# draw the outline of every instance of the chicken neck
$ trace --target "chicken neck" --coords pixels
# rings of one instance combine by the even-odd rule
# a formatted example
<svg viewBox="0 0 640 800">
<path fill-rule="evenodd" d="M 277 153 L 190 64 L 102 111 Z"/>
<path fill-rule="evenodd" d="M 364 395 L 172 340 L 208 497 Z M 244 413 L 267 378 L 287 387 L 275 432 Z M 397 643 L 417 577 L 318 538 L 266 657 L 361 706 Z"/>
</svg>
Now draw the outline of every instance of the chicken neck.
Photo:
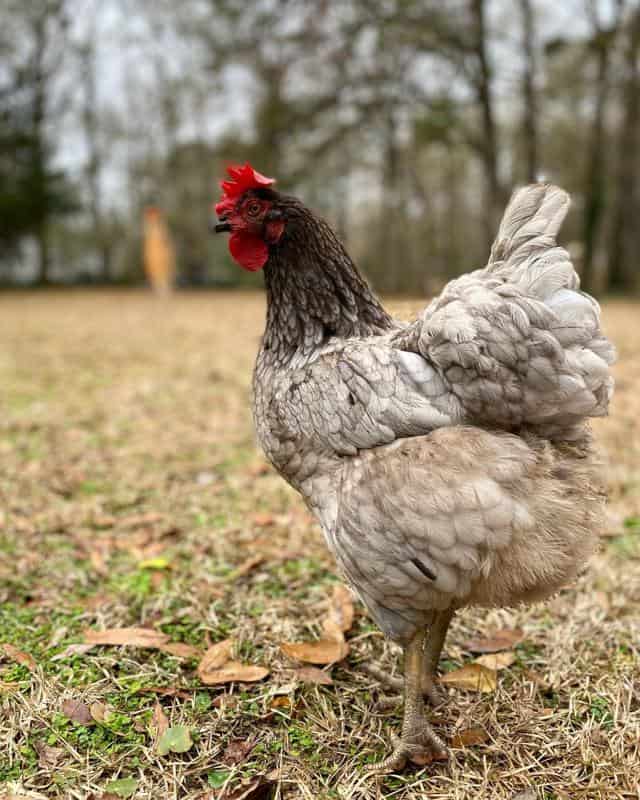
<svg viewBox="0 0 640 800">
<path fill-rule="evenodd" d="M 279 244 L 273 248 L 264 269 L 267 297 L 267 320 L 261 355 L 270 362 L 284 365 L 292 360 L 295 355 L 308 356 L 332 338 L 363 337 L 382 333 L 394 327 L 395 323 L 360 274 L 343 246 L 328 225 L 292 198 L 287 204 L 286 210 L 288 221 L 286 232 Z"/>
</svg>

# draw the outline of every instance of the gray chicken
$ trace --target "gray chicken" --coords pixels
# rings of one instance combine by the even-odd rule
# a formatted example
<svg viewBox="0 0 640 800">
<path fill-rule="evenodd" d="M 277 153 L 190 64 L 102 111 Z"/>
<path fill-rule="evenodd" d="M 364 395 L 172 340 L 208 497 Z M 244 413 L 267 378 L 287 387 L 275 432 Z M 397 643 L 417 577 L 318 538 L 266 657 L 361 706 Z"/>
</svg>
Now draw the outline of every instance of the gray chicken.
<svg viewBox="0 0 640 800">
<path fill-rule="evenodd" d="M 567 193 L 552 185 L 531 185 L 515 192 L 506 211 L 487 266 L 450 282 L 413 323 L 394 321 L 369 288 L 329 226 L 296 199 L 274 191 L 272 181 L 246 165 L 229 169 L 229 180 L 223 181 L 216 231 L 230 231 L 230 251 L 240 265 L 252 271 L 264 268 L 268 304 L 266 328 L 254 371 L 254 415 L 258 438 L 268 459 L 313 510 L 339 566 L 384 634 L 404 648 L 404 719 L 392 753 L 375 768 L 381 771 L 401 770 L 408 761 L 445 756 L 445 745 L 429 725 L 424 698 L 436 699 L 435 671 L 454 610 L 470 605 L 501 607 L 544 599 L 576 576 L 593 550 L 602 521 L 604 499 L 601 470 L 585 420 L 606 414 L 614 383 L 609 372 L 615 350 L 601 332 L 598 303 L 578 289 L 579 281 L 566 251 L 556 244 L 556 235 L 570 205 Z"/>
</svg>

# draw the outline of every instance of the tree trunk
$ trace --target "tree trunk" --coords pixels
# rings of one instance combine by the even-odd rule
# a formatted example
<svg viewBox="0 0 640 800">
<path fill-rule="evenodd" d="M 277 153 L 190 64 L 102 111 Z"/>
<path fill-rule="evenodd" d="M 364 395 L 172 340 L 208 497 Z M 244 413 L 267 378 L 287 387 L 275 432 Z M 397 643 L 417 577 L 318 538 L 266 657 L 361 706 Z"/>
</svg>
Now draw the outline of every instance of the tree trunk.
<svg viewBox="0 0 640 800">
<path fill-rule="evenodd" d="M 608 255 L 608 287 L 614 291 L 635 290 L 639 280 L 637 254 L 640 249 L 640 238 L 637 227 L 638 214 L 640 210 L 640 168 L 638 155 L 640 146 L 640 70 L 638 62 L 640 54 L 640 6 L 633 13 L 628 29 L 625 58 L 625 71 L 622 98 L 623 109 L 616 150 L 618 160 L 615 178 L 615 195 Z"/>
<path fill-rule="evenodd" d="M 535 87 L 535 79 L 537 66 L 534 18 L 531 0 L 520 0 L 523 30 L 523 46 L 525 58 L 525 66 L 522 78 L 522 90 L 523 110 L 522 131 L 524 144 L 527 182 L 532 183 L 537 180 L 538 170 L 538 158 L 537 99 Z"/>
<path fill-rule="evenodd" d="M 397 124 L 393 107 L 386 108 L 384 135 L 385 135 L 383 161 L 381 217 L 380 222 L 380 263 L 385 266 L 385 272 L 380 277 L 381 286 L 388 292 L 397 292 L 399 288 L 399 279 L 402 275 L 403 251 L 402 245 L 404 237 L 402 230 L 400 184 L 400 155 L 397 140 Z"/>
<path fill-rule="evenodd" d="M 100 122 L 98 116 L 98 108 L 96 77 L 95 46 L 97 35 L 95 15 L 97 9 L 93 9 L 93 17 L 87 43 L 80 53 L 82 74 L 83 94 L 82 119 L 88 156 L 85 172 L 88 191 L 89 208 L 94 246 L 100 260 L 100 277 L 105 282 L 111 281 L 111 247 L 107 240 L 103 216 L 102 192 L 100 182 L 102 170 L 103 155 L 100 140 Z"/>
<path fill-rule="evenodd" d="M 47 15 L 45 11 L 36 15 L 33 21 L 34 50 L 33 61 L 33 76 L 34 94 L 32 120 L 33 147 L 32 152 L 32 164 L 34 204 L 38 218 L 35 234 L 38 261 L 37 270 L 37 284 L 48 285 L 50 278 L 50 255 L 48 235 L 48 212 L 45 125 L 47 97 L 46 73 L 44 61 L 47 33 Z"/>
<path fill-rule="evenodd" d="M 498 173 L 498 151 L 497 136 L 492 89 L 492 71 L 487 49 L 486 10 L 485 0 L 470 0 L 470 7 L 473 24 L 474 50 L 478 64 L 478 74 L 474 81 L 477 100 L 480 108 L 482 124 L 482 140 L 481 155 L 485 184 L 483 210 L 483 221 L 487 251 L 490 249 L 496 231 L 501 202 L 501 191 Z"/>
</svg>

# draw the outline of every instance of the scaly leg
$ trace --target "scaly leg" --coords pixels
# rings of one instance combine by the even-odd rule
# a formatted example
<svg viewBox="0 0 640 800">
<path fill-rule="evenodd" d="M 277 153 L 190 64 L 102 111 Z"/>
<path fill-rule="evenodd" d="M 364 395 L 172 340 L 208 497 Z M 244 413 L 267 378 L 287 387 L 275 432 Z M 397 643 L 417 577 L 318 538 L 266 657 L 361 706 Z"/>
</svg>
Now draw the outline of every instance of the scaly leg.
<svg viewBox="0 0 640 800">
<path fill-rule="evenodd" d="M 443 611 L 434 612 L 433 620 L 429 628 L 425 650 L 425 666 L 422 687 L 423 695 L 435 706 L 441 705 L 446 699 L 446 693 L 436 686 L 436 672 L 449 625 L 454 614 L 454 609 L 450 608 Z M 374 665 L 365 664 L 362 669 L 381 683 L 391 689 L 399 692 L 403 691 L 404 683 L 402 678 L 389 675 L 386 671 Z"/>
<path fill-rule="evenodd" d="M 403 769 L 409 759 L 421 765 L 432 760 L 446 758 L 446 746 L 433 730 L 427 718 L 423 695 L 423 678 L 425 667 L 425 654 L 424 649 L 425 631 L 419 631 L 404 649 L 404 712 L 401 736 L 394 741 L 394 750 L 390 756 L 371 768 L 372 772 L 381 773 L 393 772 Z"/>
<path fill-rule="evenodd" d="M 454 614 L 454 609 L 450 608 L 436 613 L 433 623 L 430 628 L 425 650 L 425 669 L 423 677 L 423 693 L 435 707 L 446 701 L 446 693 L 436 686 L 436 673 L 448 629 Z"/>
</svg>

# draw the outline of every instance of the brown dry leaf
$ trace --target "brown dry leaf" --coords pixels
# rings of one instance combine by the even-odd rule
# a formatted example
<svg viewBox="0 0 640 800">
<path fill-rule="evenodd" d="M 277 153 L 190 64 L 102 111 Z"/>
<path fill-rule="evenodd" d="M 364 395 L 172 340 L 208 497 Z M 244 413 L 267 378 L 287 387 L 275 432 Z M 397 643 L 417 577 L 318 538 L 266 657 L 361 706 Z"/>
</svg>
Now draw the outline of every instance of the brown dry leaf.
<svg viewBox="0 0 640 800">
<path fill-rule="evenodd" d="M 222 667 L 205 671 L 198 670 L 199 677 L 204 684 L 209 685 L 215 685 L 233 682 L 251 683 L 261 680 L 269 674 L 269 670 L 267 668 L 255 665 L 246 665 L 236 661 L 227 661 Z"/>
<path fill-rule="evenodd" d="M 0 648 L 4 653 L 6 657 L 19 664 L 28 668 L 33 673 L 37 668 L 37 663 L 34 658 L 30 654 L 20 650 L 10 643 L 5 643 L 0 646 Z"/>
<path fill-rule="evenodd" d="M 230 638 L 216 643 L 209 647 L 203 656 L 197 669 L 198 674 L 202 681 L 206 683 L 205 677 L 212 672 L 217 670 L 231 659 L 232 651 L 236 641 Z"/>
<path fill-rule="evenodd" d="M 153 711 L 150 726 L 154 739 L 154 747 L 157 746 L 158 741 L 169 728 L 169 721 L 160 703 L 156 700 Z"/>
<path fill-rule="evenodd" d="M 503 650 L 509 650 L 522 641 L 525 637 L 524 632 L 520 629 L 502 629 L 496 631 L 487 637 L 469 640 L 462 645 L 464 649 L 472 652 L 483 653 L 494 653 Z"/>
<path fill-rule="evenodd" d="M 88 629 L 84 631 L 84 639 L 86 644 L 121 646 L 133 646 L 147 648 L 158 648 L 167 643 L 169 638 L 166 634 L 152 629 L 132 627 L 127 628 L 116 628 L 99 631 Z"/>
<path fill-rule="evenodd" d="M 323 624 L 323 628 L 328 635 L 333 638 L 334 633 L 336 629 L 344 633 L 350 630 L 353 622 L 354 614 L 353 599 L 350 591 L 344 584 L 339 584 L 334 587 L 329 604 L 329 611 L 328 616 Z"/>
<path fill-rule="evenodd" d="M 57 661 L 75 655 L 82 655 L 93 649 L 94 645 L 85 643 L 74 643 L 66 647 L 65 650 L 57 654 L 50 659 L 52 661 Z"/>
<path fill-rule="evenodd" d="M 452 737 L 451 742 L 451 748 L 461 748 L 485 743 L 488 739 L 488 735 L 484 729 L 479 727 L 475 727 L 467 729 Z"/>
<path fill-rule="evenodd" d="M 94 724 L 94 719 L 91 713 L 89 706 L 80 700 L 70 699 L 63 702 L 62 707 L 62 713 L 71 720 L 76 723 L 85 726 Z"/>
<path fill-rule="evenodd" d="M 281 643 L 280 648 L 286 655 L 293 659 L 314 664 L 326 665 L 343 660 L 349 654 L 349 645 L 342 639 L 335 638 L 321 640 L 311 643 Z"/>
<path fill-rule="evenodd" d="M 508 667 L 512 665 L 516 659 L 516 654 L 512 651 L 505 651 L 503 652 L 488 654 L 478 657 L 473 663 L 479 664 L 492 670 L 497 671 Z"/>
<path fill-rule="evenodd" d="M 245 761 L 248 756 L 255 745 L 255 740 L 250 740 L 234 739 L 229 742 L 222 756 L 222 762 L 227 765 L 236 765 Z"/>
<path fill-rule="evenodd" d="M 323 685 L 334 685 L 331 676 L 325 671 L 314 667 L 308 666 L 294 670 L 294 676 L 302 682 Z"/>
<path fill-rule="evenodd" d="M 66 754 L 66 750 L 63 748 L 57 748 L 41 743 L 35 743 L 34 747 L 38 755 L 38 765 L 45 769 L 50 769 L 55 768 Z"/>
<path fill-rule="evenodd" d="M 99 701 L 96 701 L 90 705 L 89 709 L 91 716 L 96 723 L 103 724 L 105 721 L 106 717 L 109 713 L 109 709 L 107 705 Z"/>
<path fill-rule="evenodd" d="M 258 527 L 267 527 L 275 524 L 275 518 L 272 513 L 262 512 L 255 512 L 251 517 L 253 523 Z"/>
<path fill-rule="evenodd" d="M 200 656 L 202 651 L 198 647 L 184 643 L 174 642 L 170 642 L 166 644 L 160 645 L 158 649 L 163 652 L 167 653 L 180 658 L 195 658 Z"/>
<path fill-rule="evenodd" d="M 440 682 L 448 686 L 475 691 L 483 693 L 490 693 L 495 691 L 497 686 L 497 673 L 493 670 L 487 668 L 477 663 L 472 663 L 447 673 L 438 678 Z"/>
<path fill-rule="evenodd" d="M 292 698 L 289 696 L 281 695 L 273 698 L 269 704 L 269 709 L 273 710 L 278 709 L 285 709 L 289 712 L 293 707 L 294 703 Z"/>
<path fill-rule="evenodd" d="M 256 554 L 246 559 L 234 570 L 227 576 L 227 581 L 233 581 L 248 574 L 256 567 L 261 564 L 266 560 L 264 554 Z"/>
</svg>

